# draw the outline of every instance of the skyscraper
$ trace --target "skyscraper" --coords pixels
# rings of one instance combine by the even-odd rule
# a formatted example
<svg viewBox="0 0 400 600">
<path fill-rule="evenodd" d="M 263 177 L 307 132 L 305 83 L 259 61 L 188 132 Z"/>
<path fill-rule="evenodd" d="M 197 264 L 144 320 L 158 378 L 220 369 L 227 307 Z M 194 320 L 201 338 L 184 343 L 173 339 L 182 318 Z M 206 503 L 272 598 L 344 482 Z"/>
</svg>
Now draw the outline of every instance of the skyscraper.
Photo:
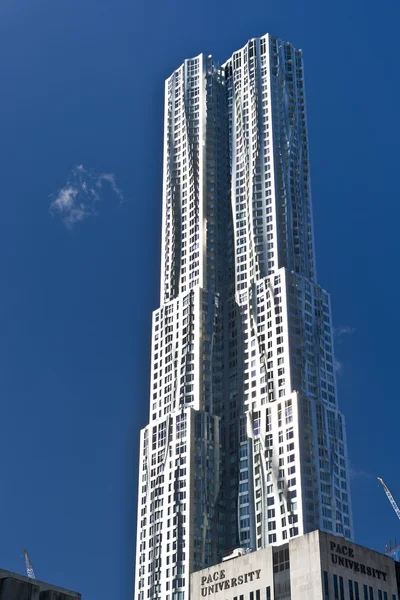
<svg viewBox="0 0 400 600">
<path fill-rule="evenodd" d="M 330 298 L 316 281 L 302 53 L 287 43 L 268 35 L 250 41 L 221 66 L 203 55 L 185 61 L 165 82 L 165 109 L 161 285 L 160 308 L 153 312 L 149 426 L 141 431 L 135 599 L 188 600 L 189 573 L 220 562 L 222 556 L 237 547 L 255 550 L 319 529 L 352 539 L 352 522 L 344 420 L 337 405 Z"/>
</svg>

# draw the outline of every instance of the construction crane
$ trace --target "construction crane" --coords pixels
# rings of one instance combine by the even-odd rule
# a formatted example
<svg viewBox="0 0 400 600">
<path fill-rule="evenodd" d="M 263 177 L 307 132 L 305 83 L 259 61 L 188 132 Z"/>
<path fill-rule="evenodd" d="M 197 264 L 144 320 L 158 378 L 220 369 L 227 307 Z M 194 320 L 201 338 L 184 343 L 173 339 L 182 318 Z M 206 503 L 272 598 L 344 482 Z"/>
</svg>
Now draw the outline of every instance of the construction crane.
<svg viewBox="0 0 400 600">
<path fill-rule="evenodd" d="M 28 578 L 32 579 L 36 579 L 32 564 L 29 557 L 27 550 L 24 547 L 23 550 L 25 558 L 26 569 Z"/>
<path fill-rule="evenodd" d="M 400 510 L 395 501 L 388 488 L 384 482 L 379 476 L 378 479 L 382 485 L 387 496 L 398 518 L 400 519 Z"/>
</svg>

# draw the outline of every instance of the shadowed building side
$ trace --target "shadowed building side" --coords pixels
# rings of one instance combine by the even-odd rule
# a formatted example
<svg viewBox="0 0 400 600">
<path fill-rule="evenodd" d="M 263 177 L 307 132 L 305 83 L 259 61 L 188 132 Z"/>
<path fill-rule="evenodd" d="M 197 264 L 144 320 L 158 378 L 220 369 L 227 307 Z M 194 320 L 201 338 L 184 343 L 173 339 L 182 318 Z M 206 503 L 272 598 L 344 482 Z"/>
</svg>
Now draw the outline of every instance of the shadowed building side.
<svg viewBox="0 0 400 600">
<path fill-rule="evenodd" d="M 0 600 L 81 600 L 81 594 L 51 585 L 41 581 L 32 579 L 24 576 L 0 569 Z"/>
</svg>

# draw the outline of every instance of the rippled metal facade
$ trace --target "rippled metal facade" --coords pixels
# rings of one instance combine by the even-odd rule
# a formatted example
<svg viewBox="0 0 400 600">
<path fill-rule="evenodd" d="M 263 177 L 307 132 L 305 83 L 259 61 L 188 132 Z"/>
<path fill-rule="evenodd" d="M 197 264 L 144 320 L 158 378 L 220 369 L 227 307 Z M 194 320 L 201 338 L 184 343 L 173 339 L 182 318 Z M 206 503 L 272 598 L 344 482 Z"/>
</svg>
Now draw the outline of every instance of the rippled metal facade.
<svg viewBox="0 0 400 600">
<path fill-rule="evenodd" d="M 226 552 L 239 546 L 254 550 L 279 543 L 317 528 L 352 539 L 352 521 L 344 421 L 337 404 L 330 298 L 316 281 L 302 52 L 288 44 L 269 35 L 250 41 L 221 66 L 203 54 L 187 61 L 166 80 L 165 103 L 163 207 L 160 308 L 153 312 L 150 423 L 141 433 L 135 599 L 185 600 L 188 596 L 189 573 L 217 563 Z"/>
</svg>

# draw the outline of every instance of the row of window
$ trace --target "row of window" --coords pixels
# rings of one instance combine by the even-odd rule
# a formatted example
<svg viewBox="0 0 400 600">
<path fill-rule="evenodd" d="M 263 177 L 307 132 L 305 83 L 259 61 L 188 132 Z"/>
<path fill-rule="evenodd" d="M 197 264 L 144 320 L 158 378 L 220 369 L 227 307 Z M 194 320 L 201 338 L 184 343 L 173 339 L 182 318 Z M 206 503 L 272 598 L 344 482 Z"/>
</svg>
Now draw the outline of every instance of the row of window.
<svg viewBox="0 0 400 600">
<path fill-rule="evenodd" d="M 333 595 L 329 592 L 332 588 L 332 584 L 329 583 L 329 575 L 327 571 L 324 571 L 324 593 L 323 600 L 397 600 L 397 596 L 395 594 L 389 595 L 387 591 L 381 590 L 365 584 L 360 584 L 352 579 L 348 579 L 346 584 L 343 577 L 335 574 L 333 576 Z"/>
</svg>

